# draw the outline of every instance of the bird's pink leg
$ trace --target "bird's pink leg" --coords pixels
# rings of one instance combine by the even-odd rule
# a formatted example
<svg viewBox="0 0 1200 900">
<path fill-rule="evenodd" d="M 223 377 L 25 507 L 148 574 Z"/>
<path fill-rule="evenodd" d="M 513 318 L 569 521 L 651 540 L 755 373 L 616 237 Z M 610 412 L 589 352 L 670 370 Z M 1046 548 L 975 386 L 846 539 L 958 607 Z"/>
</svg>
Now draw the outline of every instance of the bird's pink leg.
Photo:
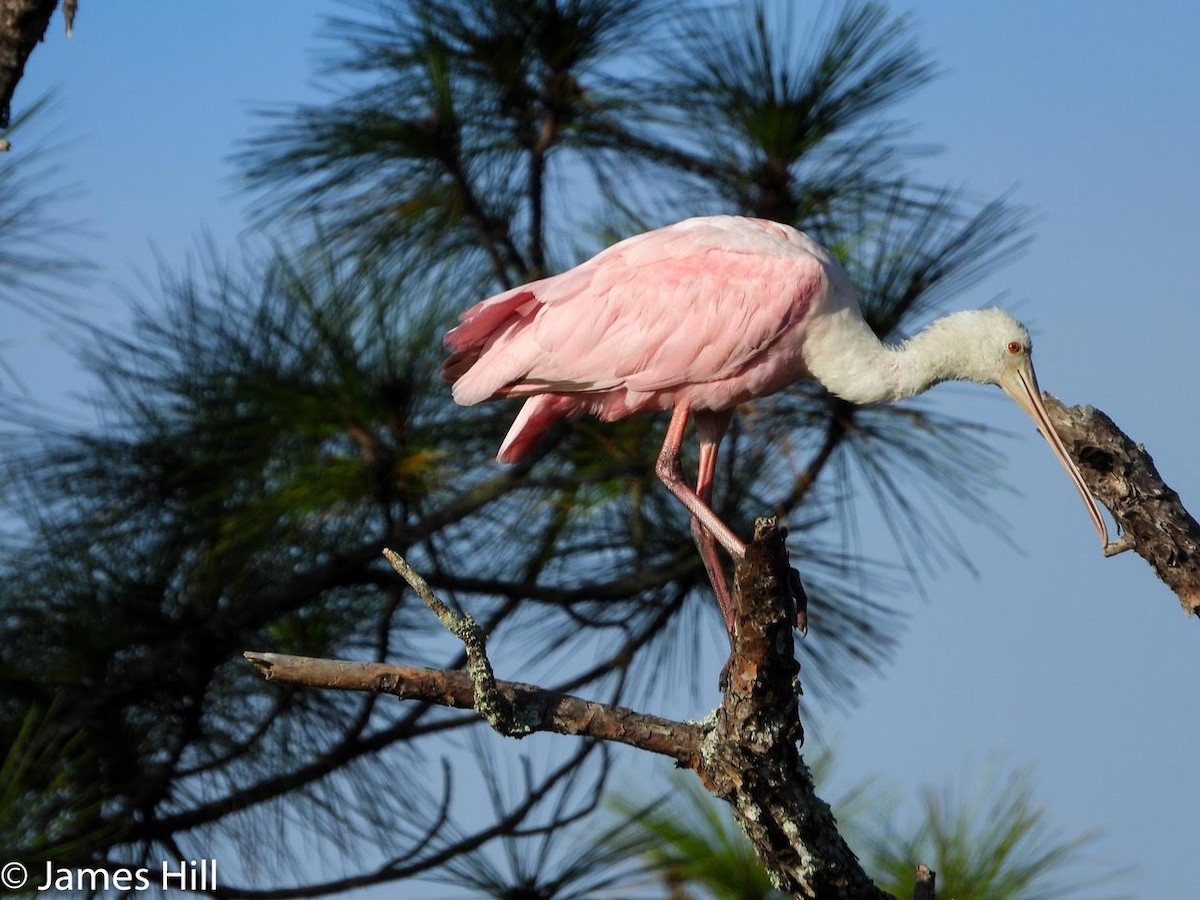
<svg viewBox="0 0 1200 900">
<path fill-rule="evenodd" d="M 700 500 L 710 509 L 715 469 L 721 440 L 729 424 L 731 412 L 695 416 L 700 440 L 700 451 L 696 492 Z M 726 627 L 732 639 L 733 629 L 733 613 L 731 596 L 713 533 L 706 527 L 697 516 L 693 515 L 691 522 L 691 529 L 713 588 Z"/>
<path fill-rule="evenodd" d="M 745 556 L 746 546 L 719 518 L 708 505 L 684 480 L 679 459 L 680 449 L 690 408 L 685 404 L 679 404 L 674 409 L 656 466 L 656 473 L 669 490 L 677 497 L 699 522 L 735 559 L 740 561 Z M 712 460 L 715 466 L 715 447 Z"/>
</svg>

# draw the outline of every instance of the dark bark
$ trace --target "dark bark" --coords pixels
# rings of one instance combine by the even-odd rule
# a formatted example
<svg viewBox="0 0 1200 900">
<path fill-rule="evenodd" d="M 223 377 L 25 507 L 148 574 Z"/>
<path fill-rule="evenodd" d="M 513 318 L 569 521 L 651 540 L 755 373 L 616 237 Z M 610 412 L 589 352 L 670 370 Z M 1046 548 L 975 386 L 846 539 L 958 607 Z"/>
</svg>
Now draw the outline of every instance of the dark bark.
<svg viewBox="0 0 1200 900">
<path fill-rule="evenodd" d="M 723 701 L 701 753 L 698 772 L 707 789 L 728 802 L 778 888 L 798 897 L 866 900 L 891 896 L 874 886 L 838 830 L 829 806 L 816 795 L 811 775 L 798 749 L 803 736 L 798 707 L 800 669 L 794 654 L 791 575 L 784 543 L 773 519 L 759 519 L 745 559 L 736 567 L 733 604 L 736 624 Z"/>
<path fill-rule="evenodd" d="M 35 45 L 42 40 L 52 15 L 57 6 L 57 0 L 0 0 L 0 129 L 7 128 L 10 121 L 11 103 L 16 87 L 24 72 L 25 65 Z"/>
<path fill-rule="evenodd" d="M 1188 615 L 1200 616 L 1200 526 L 1183 506 L 1177 493 L 1165 484 L 1145 448 L 1128 437 L 1104 413 L 1089 406 L 1065 407 L 1054 395 L 1042 394 L 1053 424 L 1077 463 L 1089 489 L 1110 511 L 1124 534 L 1120 544 L 1134 550 L 1148 562 L 1162 581 L 1175 593 Z"/>
<path fill-rule="evenodd" d="M 936 872 L 932 871 L 927 865 L 919 864 L 917 870 L 913 893 L 913 900 L 935 900 Z"/>
</svg>

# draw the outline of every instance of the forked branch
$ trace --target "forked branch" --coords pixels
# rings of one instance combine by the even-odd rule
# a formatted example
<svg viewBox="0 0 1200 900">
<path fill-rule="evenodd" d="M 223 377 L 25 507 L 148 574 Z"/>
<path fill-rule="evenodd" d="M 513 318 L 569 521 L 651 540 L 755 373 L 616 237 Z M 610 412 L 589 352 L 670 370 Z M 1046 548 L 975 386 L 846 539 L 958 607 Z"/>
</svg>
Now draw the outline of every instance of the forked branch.
<svg viewBox="0 0 1200 900">
<path fill-rule="evenodd" d="M 244 654 L 270 680 L 312 687 L 389 693 L 398 697 L 479 711 L 499 732 L 516 735 L 544 731 L 617 741 L 674 758 L 680 765 L 693 769 L 709 791 L 728 802 L 778 887 L 796 897 L 868 900 L 890 897 L 873 884 L 840 834 L 829 806 L 816 795 L 811 776 L 798 750 L 803 734 L 798 712 L 799 670 L 793 651 L 794 587 L 782 537 L 773 518 L 756 522 L 755 537 L 735 574 L 734 605 L 737 625 L 722 705 L 704 723 L 678 722 L 628 709 L 493 678 L 481 636 L 472 631 L 468 618 L 449 611 L 405 561 L 391 553 L 388 559 L 442 621 L 468 645 L 468 672 L 315 659 L 254 652 Z"/>
</svg>

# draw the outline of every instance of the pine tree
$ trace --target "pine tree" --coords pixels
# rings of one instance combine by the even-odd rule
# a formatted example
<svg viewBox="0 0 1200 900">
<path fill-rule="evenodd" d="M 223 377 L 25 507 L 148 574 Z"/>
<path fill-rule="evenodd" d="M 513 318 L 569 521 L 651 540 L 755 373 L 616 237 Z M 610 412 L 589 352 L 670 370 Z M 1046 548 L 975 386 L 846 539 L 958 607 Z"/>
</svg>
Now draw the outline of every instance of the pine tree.
<svg viewBox="0 0 1200 900">
<path fill-rule="evenodd" d="M 514 411 L 503 404 L 458 410 L 438 379 L 441 334 L 456 312 L 486 294 L 574 263 L 618 236 L 696 213 L 731 212 L 775 218 L 806 229 L 844 259 L 879 334 L 898 336 L 1023 245 L 1025 216 L 1002 199 L 978 206 L 910 174 L 919 147 L 887 112 L 935 74 L 908 21 L 876 3 L 852 3 L 807 24 L 757 5 L 748 11 L 698 9 L 681 24 L 667 0 L 382 0 L 329 24 L 328 103 L 274 110 L 239 155 L 259 220 L 279 241 L 270 258 L 232 258 L 207 245 L 180 271 L 165 270 L 127 329 L 91 328 L 79 348 L 95 377 L 100 427 L 54 426 L 18 408 L 3 446 L 4 498 L 14 529 L 3 551 L 0 730 L 18 736 L 33 709 L 54 711 L 29 740 L 58 748 L 51 768 L 25 775 L 63 799 L 53 840 L 73 849 L 63 864 L 205 856 L 216 841 L 255 842 L 257 870 L 239 873 L 238 896 L 316 895 L 383 881 L 451 876 L 496 842 L 526 847 L 592 811 L 612 763 L 603 747 L 555 746 L 507 781 L 483 748 L 474 755 L 491 790 L 492 820 L 459 822 L 454 802 L 472 776 L 439 760 L 472 733 L 476 719 L 456 712 L 265 685 L 239 658 L 245 648 L 456 666 L 459 652 L 379 558 L 385 544 L 403 553 L 440 593 L 469 608 L 524 679 L 622 702 L 668 698 L 681 684 L 714 677 L 691 666 L 691 650 L 716 620 L 706 577 L 680 511 L 652 473 L 664 423 L 649 417 L 608 425 L 585 420 L 558 428 L 530 460 L 504 469 L 490 461 Z M 827 523 L 851 521 L 855 495 L 883 501 L 911 575 L 931 561 L 960 557 L 950 512 L 986 519 L 977 486 L 995 466 L 977 428 L 916 405 L 859 410 L 803 384 L 749 408 L 728 442 L 718 512 L 742 532 L 765 511 L 786 517 L 820 633 L 806 645 L 805 690 L 829 702 L 850 702 L 856 677 L 888 659 L 899 615 L 877 599 L 884 571 Z M 496 886 L 543 866 L 506 868 L 487 892 L 511 897 Z M 48 844 L 35 834 L 20 850 L 34 859 Z"/>
</svg>

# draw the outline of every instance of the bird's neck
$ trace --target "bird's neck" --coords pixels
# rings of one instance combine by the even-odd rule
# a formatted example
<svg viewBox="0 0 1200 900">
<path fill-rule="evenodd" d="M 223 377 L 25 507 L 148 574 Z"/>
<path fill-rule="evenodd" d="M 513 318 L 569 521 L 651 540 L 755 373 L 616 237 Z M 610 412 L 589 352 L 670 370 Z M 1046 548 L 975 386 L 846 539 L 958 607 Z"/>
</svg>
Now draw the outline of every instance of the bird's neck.
<svg viewBox="0 0 1200 900">
<path fill-rule="evenodd" d="M 856 404 L 870 404 L 892 402 L 917 395 L 937 383 L 956 377 L 954 341 L 946 341 L 947 322 L 951 317 L 939 320 L 910 340 L 898 345 L 885 344 L 878 338 L 856 310 L 846 309 L 833 314 L 814 331 L 806 343 L 805 363 L 814 378 L 833 394 Z"/>
</svg>

